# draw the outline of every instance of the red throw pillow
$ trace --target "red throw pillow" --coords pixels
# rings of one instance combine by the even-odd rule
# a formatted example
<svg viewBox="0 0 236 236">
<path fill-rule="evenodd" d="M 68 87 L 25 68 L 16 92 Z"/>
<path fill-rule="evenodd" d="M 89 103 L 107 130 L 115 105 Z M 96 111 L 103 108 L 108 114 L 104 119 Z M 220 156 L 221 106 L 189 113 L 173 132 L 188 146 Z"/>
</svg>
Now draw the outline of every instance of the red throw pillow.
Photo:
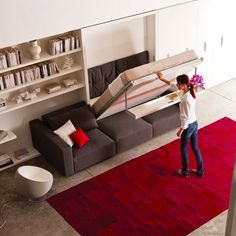
<svg viewBox="0 0 236 236">
<path fill-rule="evenodd" d="M 89 139 L 86 134 L 85 134 L 81 128 L 79 128 L 74 132 L 70 135 L 70 136 L 76 145 L 80 148 L 84 146 L 89 140 Z"/>
</svg>

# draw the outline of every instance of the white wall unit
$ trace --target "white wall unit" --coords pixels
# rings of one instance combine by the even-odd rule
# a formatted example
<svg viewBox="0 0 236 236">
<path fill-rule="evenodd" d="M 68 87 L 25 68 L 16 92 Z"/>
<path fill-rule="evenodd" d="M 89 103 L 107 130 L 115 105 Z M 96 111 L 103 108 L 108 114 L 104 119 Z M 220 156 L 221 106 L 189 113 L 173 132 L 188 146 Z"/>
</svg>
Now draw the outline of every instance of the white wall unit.
<svg viewBox="0 0 236 236">
<path fill-rule="evenodd" d="M 198 43 L 198 50 L 197 48 L 198 55 L 204 58 L 204 63 L 200 64 L 198 68 L 198 73 L 202 75 L 204 79 L 205 83 L 205 87 L 207 88 L 210 86 L 212 75 L 212 60 L 213 46 L 212 48 L 213 36 L 214 38 L 212 31 L 215 20 L 215 10 L 214 12 L 215 4 L 215 0 L 209 0 L 207 1 L 203 0 L 199 0 L 198 3 L 198 29 L 197 27 L 198 35 L 197 39 Z"/>
<path fill-rule="evenodd" d="M 159 59 L 165 58 L 183 52 L 187 50 L 196 49 L 197 47 L 197 37 L 198 33 L 196 29 L 197 27 L 197 19 L 198 15 L 197 1 L 193 1 L 195 2 L 191 2 L 183 4 L 162 9 L 158 10 L 158 19 L 157 36 L 158 34 L 157 43 L 157 47 L 156 45 L 158 51 L 157 55 Z"/>
<path fill-rule="evenodd" d="M 236 8 L 236 2 L 233 0 L 224 1 L 220 0 L 215 1 L 215 23 L 214 27 L 215 31 L 214 34 L 213 49 L 214 47 L 213 54 L 213 74 L 214 82 L 217 84 L 221 83 L 227 80 L 232 78 L 236 75 L 235 70 L 235 58 L 236 48 L 235 44 L 236 40 L 236 34 L 234 30 L 233 31 L 231 26 L 233 22 L 236 22 L 235 10 Z"/>
<path fill-rule="evenodd" d="M 212 87 L 235 77 L 236 76 L 236 72 L 234 64 L 234 56 L 236 52 L 236 48 L 235 44 L 236 38 L 236 34 L 230 26 L 236 19 L 234 12 L 236 5 L 235 1 L 231 0 L 227 1 L 219 0 L 199 0 L 199 8 L 198 12 L 199 18 L 198 32 L 199 30 L 198 39 L 198 51 L 200 56 L 204 57 L 204 62 L 199 68 L 199 73 L 203 75 L 204 79 L 206 82 L 206 88 Z"/>
</svg>

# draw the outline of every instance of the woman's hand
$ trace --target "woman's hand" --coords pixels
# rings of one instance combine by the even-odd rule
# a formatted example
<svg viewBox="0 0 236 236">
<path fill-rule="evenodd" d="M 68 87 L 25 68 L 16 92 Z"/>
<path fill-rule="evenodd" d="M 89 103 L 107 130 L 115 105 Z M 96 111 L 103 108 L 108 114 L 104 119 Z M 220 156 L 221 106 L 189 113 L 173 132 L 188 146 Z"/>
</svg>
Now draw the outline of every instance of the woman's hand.
<svg viewBox="0 0 236 236">
<path fill-rule="evenodd" d="M 183 129 L 181 128 L 180 128 L 177 133 L 177 136 L 180 137 L 181 137 L 182 133 L 183 133 Z"/>
<path fill-rule="evenodd" d="M 165 78 L 163 74 L 159 71 L 157 71 L 156 74 L 157 75 L 157 79 L 159 79 L 163 82 L 169 85 L 170 85 L 170 81 L 166 79 Z"/>
<path fill-rule="evenodd" d="M 164 78 L 163 74 L 159 71 L 156 72 L 157 78 L 162 79 Z"/>
</svg>

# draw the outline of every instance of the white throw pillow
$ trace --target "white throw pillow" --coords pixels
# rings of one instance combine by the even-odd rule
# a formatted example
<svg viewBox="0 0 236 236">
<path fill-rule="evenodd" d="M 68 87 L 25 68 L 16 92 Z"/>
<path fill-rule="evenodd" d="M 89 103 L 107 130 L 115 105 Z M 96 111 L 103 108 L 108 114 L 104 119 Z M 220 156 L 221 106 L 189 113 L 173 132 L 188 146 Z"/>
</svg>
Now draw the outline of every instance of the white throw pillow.
<svg viewBox="0 0 236 236">
<path fill-rule="evenodd" d="M 74 143 L 70 137 L 70 133 L 71 134 L 76 131 L 75 127 L 74 126 L 70 120 L 68 120 L 65 124 L 53 132 L 56 134 L 65 141 L 68 145 L 72 147 Z"/>
</svg>

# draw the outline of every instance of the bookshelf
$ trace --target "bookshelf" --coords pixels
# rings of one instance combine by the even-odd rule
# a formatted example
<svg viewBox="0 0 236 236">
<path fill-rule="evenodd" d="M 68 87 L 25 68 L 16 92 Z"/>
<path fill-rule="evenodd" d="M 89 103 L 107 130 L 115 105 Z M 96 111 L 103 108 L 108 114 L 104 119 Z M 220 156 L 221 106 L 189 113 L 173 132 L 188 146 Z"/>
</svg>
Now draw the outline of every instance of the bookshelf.
<svg viewBox="0 0 236 236">
<path fill-rule="evenodd" d="M 3 119 L 0 128 L 4 130 L 6 119 L 4 118 L 6 113 L 18 110 L 18 114 L 24 114 L 19 110 L 28 106 L 32 106 L 37 103 L 56 97 L 68 95 L 74 91 L 78 91 L 79 95 L 83 100 L 87 100 L 86 79 L 87 75 L 85 71 L 84 57 L 82 47 L 81 30 L 74 30 L 72 31 L 39 39 L 37 39 L 37 45 L 41 48 L 39 58 L 32 55 L 31 45 L 31 41 L 21 43 L 17 45 L 13 45 L 6 48 L 0 48 L 0 115 Z M 29 144 L 31 143 L 24 143 L 23 148 L 28 152 L 17 158 L 15 152 L 19 150 L 18 140 L 10 144 L 7 143 L 18 138 L 11 130 L 7 130 L 8 135 L 0 140 L 1 149 L 0 156 L 0 172 L 6 169 L 29 160 L 41 154 Z M 59 90 L 48 91 L 46 88 L 53 84 L 59 85 Z M 34 93 L 32 97 L 20 97 L 18 96 L 26 95 Z M 12 53 L 13 57 L 7 55 L 9 52 Z M 7 77 L 10 73 L 11 78 Z M 32 118 L 23 118 L 27 120 Z"/>
<path fill-rule="evenodd" d="M 38 44 L 41 49 L 40 58 L 35 60 L 30 53 L 30 42 L 26 42 L 21 44 L 12 46 L 12 48 L 17 48 L 17 53 L 19 50 L 21 64 L 19 64 L 9 67 L 9 62 L 7 68 L 2 68 L 0 63 L 0 99 L 5 102 L 6 106 L 0 108 L 0 115 L 12 111 L 58 96 L 77 90 L 81 90 L 82 96 L 86 98 L 85 74 L 84 65 L 84 59 L 81 41 L 81 33 L 79 29 L 74 31 L 68 32 L 59 35 L 55 35 L 47 38 L 38 39 Z M 45 87 L 53 83 L 60 84 L 61 88 L 58 92 L 47 93 Z M 70 87 L 65 87 L 62 82 L 66 79 L 72 79 L 78 82 Z M 49 46 L 54 40 L 61 44 L 55 44 L 53 49 L 57 48 L 55 55 L 51 55 L 53 50 Z M 33 97 L 29 99 L 21 96 L 26 93 L 35 93 Z M 55 73 L 50 67 L 52 63 L 56 65 L 57 70 Z M 5 52 L 10 47 L 0 49 L 0 52 Z M 65 69 L 66 61 L 71 63 Z M 5 77 L 10 74 L 11 81 L 9 85 L 9 78 Z M 46 76 L 42 71 L 47 67 Z M 36 66 L 37 74 L 37 79 L 36 77 L 36 73 L 34 69 Z M 69 42 L 68 38 L 74 38 Z M 60 52 L 57 51 L 60 46 Z M 26 73 L 29 71 L 30 75 Z M 63 41 L 65 38 L 67 41 Z"/>
</svg>

